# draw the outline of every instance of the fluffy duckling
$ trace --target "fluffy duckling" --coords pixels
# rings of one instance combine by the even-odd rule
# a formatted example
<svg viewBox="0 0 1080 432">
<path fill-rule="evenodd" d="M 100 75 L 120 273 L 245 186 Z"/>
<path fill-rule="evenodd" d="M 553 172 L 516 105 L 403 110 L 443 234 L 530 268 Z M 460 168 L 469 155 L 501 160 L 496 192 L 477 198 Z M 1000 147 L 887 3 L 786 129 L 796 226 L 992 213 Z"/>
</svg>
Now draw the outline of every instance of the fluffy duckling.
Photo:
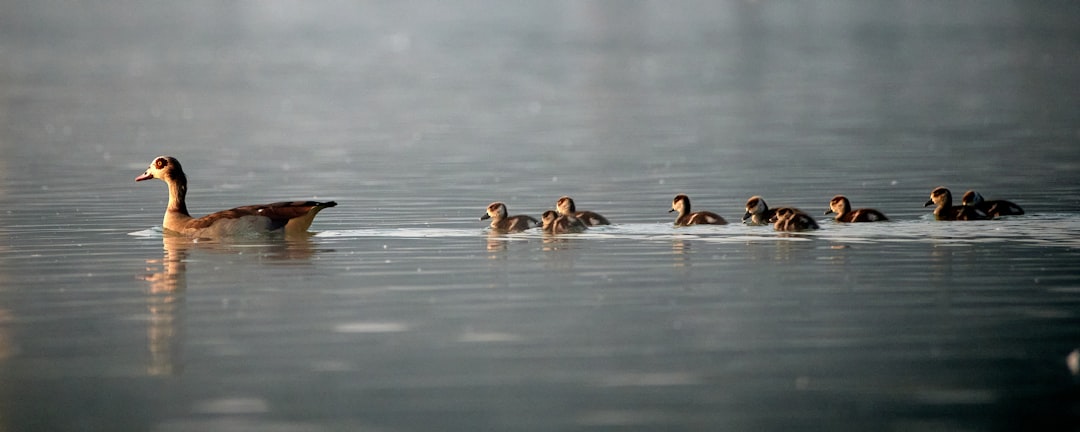
<svg viewBox="0 0 1080 432">
<path fill-rule="evenodd" d="M 504 203 L 500 202 L 492 202 L 486 209 L 486 213 L 479 218 L 481 220 L 491 219 L 490 227 L 494 231 L 508 233 L 522 231 L 539 226 L 539 222 L 535 218 L 525 215 L 508 216 L 508 212 Z"/>
<path fill-rule="evenodd" d="M 974 207 L 964 206 L 953 206 L 952 201 L 951 192 L 946 187 L 937 187 L 931 193 L 930 198 L 923 206 L 937 205 L 933 213 L 936 219 L 952 221 L 959 220 L 984 220 L 989 218 L 985 212 Z"/>
<path fill-rule="evenodd" d="M 574 233 L 578 233 L 587 229 L 586 225 L 579 219 L 573 216 L 567 215 L 560 215 L 555 211 L 549 210 L 542 213 L 542 230 L 546 233 L 555 234 Z"/>
<path fill-rule="evenodd" d="M 742 218 L 742 222 L 753 225 L 764 225 L 772 223 L 771 220 L 781 208 L 773 209 L 769 208 L 761 196 L 754 196 L 749 198 L 745 206 L 745 212 Z M 803 213 L 797 209 L 789 207 L 784 207 L 796 212 Z"/>
<path fill-rule="evenodd" d="M 1021 207 L 1012 202 L 1005 200 L 984 200 L 982 196 L 978 192 L 968 189 L 962 197 L 961 204 L 964 206 L 971 206 L 984 212 L 991 218 L 1008 215 L 1023 215 L 1024 211 Z"/>
<path fill-rule="evenodd" d="M 796 231 L 813 230 L 820 229 L 815 220 L 807 214 L 793 208 L 788 208 L 778 208 L 769 222 L 774 223 L 774 229 L 778 231 Z"/>
<path fill-rule="evenodd" d="M 837 195 L 831 199 L 829 204 L 830 209 L 823 214 L 827 215 L 835 213 L 835 221 L 840 222 L 866 222 L 887 221 L 888 219 L 884 214 L 877 210 L 868 208 L 864 208 L 852 210 L 850 202 L 844 195 Z"/>
<path fill-rule="evenodd" d="M 669 213 L 674 212 L 678 212 L 678 216 L 675 222 L 675 226 L 684 226 L 700 224 L 709 224 L 724 225 L 728 223 L 721 217 L 715 213 L 706 211 L 691 212 L 691 202 L 687 195 L 679 194 L 674 197 Z"/>
<path fill-rule="evenodd" d="M 305 234 L 316 216 L 322 209 L 338 205 L 333 201 L 324 202 L 308 201 L 278 202 L 269 204 L 244 206 L 217 212 L 198 218 L 192 217 L 186 207 L 187 178 L 177 158 L 169 156 L 160 156 L 155 158 L 144 173 L 135 178 L 136 182 L 155 179 L 163 180 L 169 186 L 169 199 L 163 221 L 163 229 L 169 233 L 192 237 L 219 237 L 272 234 L 278 233 L 291 234 Z"/>
<path fill-rule="evenodd" d="M 569 196 L 562 196 L 557 201 L 556 208 L 559 215 L 571 215 L 581 220 L 586 226 L 609 225 L 610 223 L 604 216 L 590 211 L 577 211 L 574 201 Z"/>
</svg>

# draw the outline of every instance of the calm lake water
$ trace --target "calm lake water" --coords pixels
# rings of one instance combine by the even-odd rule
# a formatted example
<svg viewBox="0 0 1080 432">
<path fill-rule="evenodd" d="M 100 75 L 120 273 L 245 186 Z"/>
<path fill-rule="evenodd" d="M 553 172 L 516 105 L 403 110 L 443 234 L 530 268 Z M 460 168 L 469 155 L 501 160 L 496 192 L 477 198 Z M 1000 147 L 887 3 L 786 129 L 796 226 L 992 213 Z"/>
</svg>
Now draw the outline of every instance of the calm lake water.
<svg viewBox="0 0 1080 432">
<path fill-rule="evenodd" d="M 0 431 L 420 431 L 691 430 L 954 431 L 1075 430 L 1080 424 L 1080 375 L 1067 361 L 1080 342 L 1080 2 L 870 2 L 866 1 L 779 2 L 338 2 L 5 2 L 0 21 Z M 160 224 L 168 192 L 161 182 L 132 182 L 161 153 L 179 157 L 190 179 L 189 208 L 198 215 L 239 205 L 298 199 L 338 200 L 315 220 L 312 238 L 196 241 L 161 236 Z M 677 192 L 737 223 L 751 194 L 820 215 L 838 192 L 892 217 L 889 223 L 842 225 L 820 216 L 821 231 L 791 235 L 739 224 L 673 229 L 667 209 Z M 492 200 L 537 217 L 563 194 L 616 222 L 576 236 L 490 235 L 478 217 Z M 934 222 L 923 204 L 938 185 L 1018 202 L 1028 215 L 970 223 Z"/>
</svg>

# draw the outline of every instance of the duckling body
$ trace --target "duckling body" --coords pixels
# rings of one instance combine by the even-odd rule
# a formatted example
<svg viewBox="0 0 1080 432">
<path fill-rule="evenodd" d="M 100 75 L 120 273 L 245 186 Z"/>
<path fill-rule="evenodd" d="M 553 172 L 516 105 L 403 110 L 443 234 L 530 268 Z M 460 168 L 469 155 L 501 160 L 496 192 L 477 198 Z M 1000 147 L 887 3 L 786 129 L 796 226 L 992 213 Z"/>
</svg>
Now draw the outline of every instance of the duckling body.
<svg viewBox="0 0 1080 432">
<path fill-rule="evenodd" d="M 931 193 L 930 198 L 923 206 L 937 205 L 933 213 L 937 220 L 954 221 L 981 220 L 989 219 L 989 216 L 983 211 L 971 206 L 953 206 L 952 201 L 951 192 L 946 187 L 937 187 Z"/>
<path fill-rule="evenodd" d="M 774 229 L 778 231 L 796 231 L 815 230 L 820 228 L 814 219 L 807 214 L 796 209 L 784 207 L 786 208 L 777 208 L 774 214 L 770 221 L 774 224 Z"/>
<path fill-rule="evenodd" d="M 743 223 L 754 225 L 767 225 L 773 223 L 772 220 L 775 216 L 777 211 L 784 209 L 789 209 L 801 213 L 799 210 L 791 207 L 783 207 L 774 209 L 770 209 L 764 200 L 761 196 L 754 196 L 749 198 L 745 206 L 745 212 L 742 218 Z"/>
<path fill-rule="evenodd" d="M 505 204 L 501 202 L 492 202 L 486 209 L 486 213 L 479 218 L 481 220 L 491 219 L 490 227 L 493 231 L 507 233 L 518 232 L 539 226 L 539 222 L 530 216 L 524 215 L 508 216 L 508 212 Z"/>
<path fill-rule="evenodd" d="M 164 231 L 171 234 L 192 237 L 221 237 L 272 234 L 276 233 L 295 234 L 306 233 L 318 213 L 323 209 L 336 206 L 336 202 L 298 201 L 287 201 L 268 204 L 243 206 L 213 213 L 197 218 L 191 216 L 186 207 L 187 178 L 177 158 L 169 156 L 159 156 L 154 160 L 143 174 L 135 178 L 136 182 L 153 179 L 160 179 L 169 186 L 169 199 L 162 225 Z"/>
<path fill-rule="evenodd" d="M 852 210 L 850 202 L 844 195 L 837 195 L 830 200 L 830 209 L 823 214 L 827 215 L 835 213 L 834 220 L 838 222 L 868 222 L 887 221 L 888 219 L 884 214 L 877 210 L 869 208 L 863 208 Z"/>
<path fill-rule="evenodd" d="M 568 215 L 559 215 L 556 211 L 548 210 L 543 213 L 541 218 L 542 224 L 542 229 L 545 233 L 556 234 L 577 233 L 585 231 L 587 227 L 582 221 L 574 216 Z"/>
<path fill-rule="evenodd" d="M 609 225 L 610 223 L 607 218 L 597 213 L 590 211 L 577 211 L 573 199 L 567 196 L 563 196 L 558 199 L 556 204 L 556 208 L 559 215 L 569 215 L 577 218 L 587 226 Z"/>
<path fill-rule="evenodd" d="M 690 200 L 687 195 L 680 194 L 674 197 L 671 208 L 668 213 L 678 212 L 678 216 L 674 222 L 675 226 L 685 226 L 703 224 L 708 224 L 723 225 L 728 223 L 723 218 L 715 213 L 706 211 L 691 212 L 691 205 Z"/>
<path fill-rule="evenodd" d="M 991 218 L 1009 215 L 1021 215 L 1025 214 L 1023 209 L 1015 203 L 1005 200 L 985 200 L 977 191 L 969 190 L 962 196 L 961 205 L 974 207 L 979 210 L 985 213 Z"/>
</svg>

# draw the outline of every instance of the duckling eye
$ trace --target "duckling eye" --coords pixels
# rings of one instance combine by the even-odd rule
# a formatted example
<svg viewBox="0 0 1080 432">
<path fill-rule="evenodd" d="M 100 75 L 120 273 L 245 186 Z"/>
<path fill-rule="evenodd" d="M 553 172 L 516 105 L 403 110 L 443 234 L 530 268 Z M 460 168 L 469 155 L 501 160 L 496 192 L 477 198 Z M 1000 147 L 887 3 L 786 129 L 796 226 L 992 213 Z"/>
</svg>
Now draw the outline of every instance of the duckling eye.
<svg viewBox="0 0 1080 432">
<path fill-rule="evenodd" d="M 159 158 L 155 160 L 154 164 L 155 168 L 160 169 L 164 168 L 167 164 L 167 161 L 163 158 Z"/>
</svg>

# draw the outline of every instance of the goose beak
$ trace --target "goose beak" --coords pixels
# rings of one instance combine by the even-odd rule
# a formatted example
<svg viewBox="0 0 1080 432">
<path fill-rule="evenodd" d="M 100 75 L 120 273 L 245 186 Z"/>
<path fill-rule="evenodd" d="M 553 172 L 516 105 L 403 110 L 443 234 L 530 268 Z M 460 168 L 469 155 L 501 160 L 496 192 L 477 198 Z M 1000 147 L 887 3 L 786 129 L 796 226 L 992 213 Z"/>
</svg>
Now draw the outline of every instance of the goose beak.
<svg viewBox="0 0 1080 432">
<path fill-rule="evenodd" d="M 490 215 L 485 213 L 484 215 L 480 216 L 479 220 L 485 220 L 490 218 L 491 217 Z"/>
<path fill-rule="evenodd" d="M 833 212 L 831 209 L 826 211 L 825 210 L 824 215 L 828 215 L 833 213 Z"/>
<path fill-rule="evenodd" d="M 933 200 L 931 199 L 924 204 L 924 207 L 930 206 L 934 204 Z"/>
<path fill-rule="evenodd" d="M 149 172 L 145 172 L 141 175 L 136 177 L 135 180 L 137 182 L 152 179 L 156 178 Z"/>
<path fill-rule="evenodd" d="M 671 213 L 677 211 L 673 208 L 669 210 L 668 213 Z"/>
<path fill-rule="evenodd" d="M 745 212 L 742 218 L 742 222 L 743 220 L 744 222 L 752 217 L 752 214 L 748 211 L 746 212 Z"/>
</svg>

